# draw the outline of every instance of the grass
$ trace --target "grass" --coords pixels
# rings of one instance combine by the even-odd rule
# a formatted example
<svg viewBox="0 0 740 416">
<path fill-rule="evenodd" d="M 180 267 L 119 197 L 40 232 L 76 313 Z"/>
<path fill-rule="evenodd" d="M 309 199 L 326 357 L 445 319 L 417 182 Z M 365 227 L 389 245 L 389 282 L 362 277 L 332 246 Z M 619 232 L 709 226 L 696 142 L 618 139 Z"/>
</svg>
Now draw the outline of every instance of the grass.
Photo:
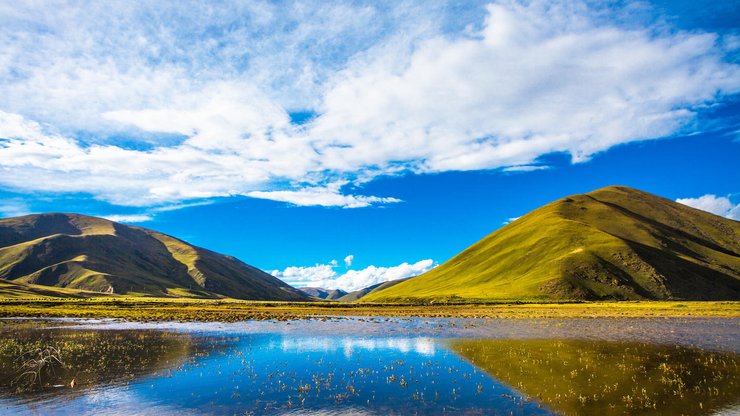
<svg viewBox="0 0 740 416">
<path fill-rule="evenodd" d="M 55 394 L 69 394 L 111 381 L 127 381 L 144 374 L 171 367 L 185 360 L 192 352 L 192 343 L 187 335 L 155 331 L 102 331 L 51 329 L 43 331 L 27 330 L 30 328 L 0 327 L 4 332 L 0 332 L 0 390 L 11 389 L 13 393 L 31 393 L 42 390 Z M 62 390 L 51 387 L 68 387 Z"/>
<path fill-rule="evenodd" d="M 14 381 L 21 389 L 31 388 L 37 385 L 41 385 L 43 381 L 42 376 L 45 372 L 53 371 L 54 366 L 57 365 L 64 367 L 59 350 L 51 346 L 39 347 L 23 352 L 21 356 L 22 363 L 19 370 L 20 374 Z"/>
<path fill-rule="evenodd" d="M 537 301 L 572 299 L 660 299 L 678 298 L 699 300 L 740 299 L 740 222 L 718 217 L 647 193 L 624 187 L 608 187 L 583 195 L 576 195 L 556 201 L 532 212 L 496 231 L 437 268 L 387 289 L 372 293 L 359 301 L 378 302 L 405 302 L 409 301 L 463 299 L 471 301 L 515 299 Z"/>
<path fill-rule="evenodd" d="M 17 297 L 24 284 L 50 287 L 46 289 L 31 287 L 28 291 L 39 294 L 41 290 L 46 290 L 46 296 L 59 288 L 105 293 L 109 290 L 125 295 L 146 294 L 151 296 L 226 297 L 245 299 L 271 299 L 291 301 L 308 300 L 305 295 L 269 274 L 245 264 L 235 258 L 190 245 L 184 241 L 150 230 L 116 223 L 100 218 L 74 214 L 40 214 L 0 220 L 0 279 L 16 283 L 13 289 Z M 0 281 L 0 297 L 8 286 Z M 75 296 L 60 289 L 60 296 Z"/>
<path fill-rule="evenodd" d="M 656 317 L 707 317 L 740 318 L 740 302 L 667 302 L 645 301 L 621 302 L 545 303 L 500 303 L 444 305 L 380 304 L 323 302 L 256 302 L 228 299 L 208 300 L 202 299 L 136 298 L 113 297 L 101 298 L 10 298 L 0 299 L 0 317 L 48 317 L 115 318 L 140 321 L 162 320 L 231 322 L 247 320 L 280 320 L 351 316 L 430 317 L 491 318 L 536 318 L 540 319 L 561 318 L 592 318 L 596 317 L 615 318 Z"/>
</svg>

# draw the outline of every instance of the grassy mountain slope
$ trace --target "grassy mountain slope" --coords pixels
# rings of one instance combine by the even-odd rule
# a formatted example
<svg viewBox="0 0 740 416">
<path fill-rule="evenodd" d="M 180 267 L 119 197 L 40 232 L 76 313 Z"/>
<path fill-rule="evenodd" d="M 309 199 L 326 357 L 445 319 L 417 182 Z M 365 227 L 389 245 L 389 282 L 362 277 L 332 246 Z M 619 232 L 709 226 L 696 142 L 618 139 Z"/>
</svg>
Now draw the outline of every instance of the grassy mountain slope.
<svg viewBox="0 0 740 416">
<path fill-rule="evenodd" d="M 683 299 L 704 300 L 740 299 L 740 222 L 720 217 L 647 193 L 626 187 L 612 186 L 584 194 L 567 197 L 544 206 L 499 229 L 440 266 L 424 274 L 389 288 L 363 297 L 364 301 L 502 300 L 619 299 Z"/>
<path fill-rule="evenodd" d="M 347 292 L 337 289 L 327 289 L 315 287 L 304 287 L 297 289 L 304 293 L 315 298 L 325 300 L 337 300 L 343 296 L 347 295 Z"/>
<path fill-rule="evenodd" d="M 409 278 L 403 278 L 377 284 L 355 291 L 349 293 L 337 299 L 338 301 L 349 302 L 357 300 L 369 294 L 374 293 L 387 288 L 391 287 L 408 279 Z"/>
<path fill-rule="evenodd" d="M 0 299 L 49 297 L 64 298 L 87 298 L 96 297 L 115 296 L 97 292 L 48 286 L 29 284 L 4 280 L 0 279 Z"/>
<path fill-rule="evenodd" d="M 41 214 L 0 220 L 0 278 L 17 283 L 104 292 L 166 296 L 227 297 L 260 300 L 306 300 L 304 295 L 276 278 L 236 259 L 193 246 L 172 237 L 143 228 L 127 226 L 100 218 L 71 214 Z"/>
</svg>

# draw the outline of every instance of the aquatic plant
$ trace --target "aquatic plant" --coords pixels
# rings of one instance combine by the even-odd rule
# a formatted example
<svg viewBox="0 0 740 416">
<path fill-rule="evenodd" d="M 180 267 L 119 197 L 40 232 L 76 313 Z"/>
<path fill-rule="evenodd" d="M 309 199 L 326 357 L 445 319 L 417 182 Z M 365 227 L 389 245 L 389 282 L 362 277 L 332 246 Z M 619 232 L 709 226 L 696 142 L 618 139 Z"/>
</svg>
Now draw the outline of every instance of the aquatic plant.
<svg viewBox="0 0 740 416">
<path fill-rule="evenodd" d="M 740 355 L 728 352 L 706 351 L 687 347 L 629 342 L 590 341 L 582 340 L 551 340 L 455 340 L 450 343 L 453 350 L 494 377 L 521 391 L 524 395 L 533 397 L 558 413 L 565 415 L 597 415 L 650 414 L 693 415 L 710 414 L 717 410 L 736 404 L 740 399 Z"/>
<path fill-rule="evenodd" d="M 13 382 L 21 390 L 31 389 L 38 385 L 42 385 L 42 379 L 45 373 L 54 372 L 54 366 L 57 365 L 64 367 L 59 350 L 52 346 L 47 346 L 35 348 L 24 352 L 18 359 L 21 363 L 19 367 L 21 372 Z"/>
</svg>

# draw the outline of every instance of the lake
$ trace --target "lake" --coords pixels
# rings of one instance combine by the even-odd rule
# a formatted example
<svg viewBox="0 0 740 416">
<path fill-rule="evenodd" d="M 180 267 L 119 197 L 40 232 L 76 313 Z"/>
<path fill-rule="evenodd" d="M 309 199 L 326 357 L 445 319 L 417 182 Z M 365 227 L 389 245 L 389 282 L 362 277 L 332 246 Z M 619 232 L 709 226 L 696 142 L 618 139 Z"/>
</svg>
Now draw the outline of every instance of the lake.
<svg viewBox="0 0 740 416">
<path fill-rule="evenodd" d="M 51 319 L 0 319 L 0 414 L 118 415 L 123 414 L 160 415 L 258 415 L 412 415 L 416 414 L 495 415 L 740 414 L 740 320 L 703 318 L 617 319 L 444 319 L 379 317 L 375 318 L 337 318 L 229 323 L 127 322 L 111 320 Z"/>
</svg>

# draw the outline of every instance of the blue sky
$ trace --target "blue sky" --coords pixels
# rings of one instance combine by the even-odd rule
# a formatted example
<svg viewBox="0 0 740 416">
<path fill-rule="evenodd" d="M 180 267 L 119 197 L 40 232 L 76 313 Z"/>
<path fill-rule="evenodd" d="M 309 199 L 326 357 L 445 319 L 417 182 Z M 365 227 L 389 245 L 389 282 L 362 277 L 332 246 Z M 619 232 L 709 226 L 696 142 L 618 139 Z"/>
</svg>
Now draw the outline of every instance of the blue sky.
<svg viewBox="0 0 740 416">
<path fill-rule="evenodd" d="M 736 2 L 434 2 L 397 2 L 382 7 L 372 2 L 177 2 L 138 3 L 32 2 L 0 6 L 0 97 L 0 217 L 56 210 L 98 215 L 159 230 L 263 268 L 291 283 L 352 289 L 429 270 L 508 221 L 555 199 L 613 184 L 632 186 L 730 218 L 739 219 L 740 103 L 740 5 Z"/>
</svg>

